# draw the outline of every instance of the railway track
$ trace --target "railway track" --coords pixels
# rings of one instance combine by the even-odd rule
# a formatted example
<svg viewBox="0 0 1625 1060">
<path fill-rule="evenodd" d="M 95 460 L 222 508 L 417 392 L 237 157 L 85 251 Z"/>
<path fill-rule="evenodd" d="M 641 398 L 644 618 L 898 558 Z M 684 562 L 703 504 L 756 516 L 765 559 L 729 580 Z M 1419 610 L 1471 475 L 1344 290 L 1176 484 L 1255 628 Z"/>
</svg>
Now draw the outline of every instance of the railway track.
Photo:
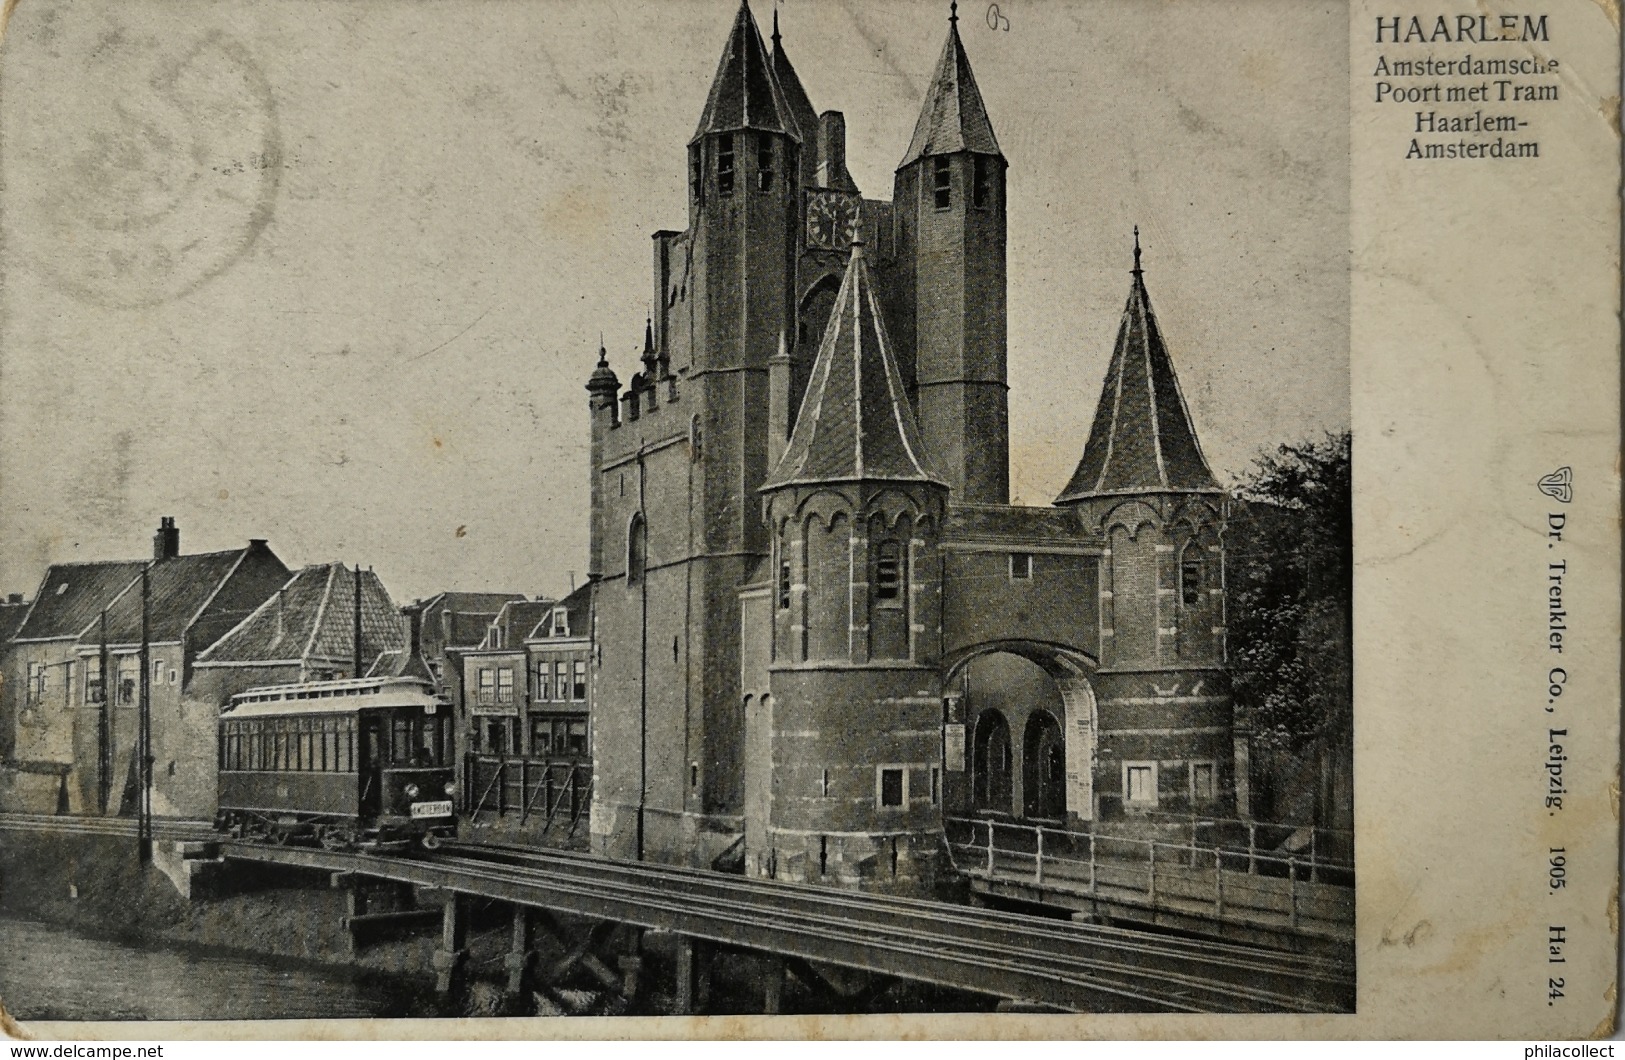
<svg viewBox="0 0 1625 1060">
<path fill-rule="evenodd" d="M 599 891 L 658 888 L 672 902 L 694 908 L 704 905 L 746 916 L 768 909 L 775 924 L 827 938 L 850 936 L 873 941 L 890 950 L 919 952 L 943 961 L 942 985 L 966 987 L 961 969 L 998 967 L 1048 980 L 1063 989 L 1028 998 L 1070 1008 L 1210 1012 L 1331 1012 L 1352 1010 L 1353 981 L 1338 962 L 1136 931 L 1063 922 L 929 901 L 835 891 L 826 888 L 753 880 L 688 869 L 620 863 L 578 854 L 506 846 L 446 844 L 433 859 L 466 868 L 498 864 L 517 874 L 566 879 Z M 1066 985 L 1080 991 L 1067 1004 Z"/>
<path fill-rule="evenodd" d="M 5 812 L 0 814 L 0 831 L 109 836 L 135 838 L 138 832 L 138 823 L 134 818 L 32 814 Z M 205 841 L 219 839 L 211 820 L 201 819 L 154 817 L 153 822 L 154 838 L 193 841 Z"/>
</svg>

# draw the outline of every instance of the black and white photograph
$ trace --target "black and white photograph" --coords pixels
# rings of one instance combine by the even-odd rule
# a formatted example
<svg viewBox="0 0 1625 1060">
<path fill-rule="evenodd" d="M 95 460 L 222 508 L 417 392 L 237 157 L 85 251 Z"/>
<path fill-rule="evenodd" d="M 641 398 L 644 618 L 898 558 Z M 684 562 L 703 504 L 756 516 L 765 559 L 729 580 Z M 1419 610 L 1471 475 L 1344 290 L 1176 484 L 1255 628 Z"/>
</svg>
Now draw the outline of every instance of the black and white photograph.
<svg viewBox="0 0 1625 1060">
<path fill-rule="evenodd" d="M 0 81 L 0 1004 L 15 1028 L 38 1022 L 519 1018 L 514 1036 L 549 1037 L 566 1017 L 1357 1013 L 1357 910 L 1354 416 L 1351 349 L 1351 83 L 1349 6 L 1297 0 L 877 0 L 616 0 L 24 3 L 8 9 Z"/>
</svg>

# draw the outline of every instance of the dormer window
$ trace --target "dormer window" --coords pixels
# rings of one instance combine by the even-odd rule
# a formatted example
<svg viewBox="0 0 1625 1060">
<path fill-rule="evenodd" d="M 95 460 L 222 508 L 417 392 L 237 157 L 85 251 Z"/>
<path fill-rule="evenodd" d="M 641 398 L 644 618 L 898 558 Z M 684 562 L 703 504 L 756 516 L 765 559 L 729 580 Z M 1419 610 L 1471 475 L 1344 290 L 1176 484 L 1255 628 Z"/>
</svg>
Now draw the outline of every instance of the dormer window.
<svg viewBox="0 0 1625 1060">
<path fill-rule="evenodd" d="M 554 637 L 569 637 L 568 610 L 563 607 L 557 607 L 552 611 L 550 635 Z"/>
<path fill-rule="evenodd" d="M 734 186 L 735 164 L 733 136 L 729 134 L 724 134 L 719 137 L 718 146 L 718 177 L 719 195 L 731 195 Z"/>
<path fill-rule="evenodd" d="M 934 160 L 933 173 L 934 205 L 936 210 L 945 210 L 951 208 L 951 180 L 950 159 L 945 156 L 936 156 Z"/>
<path fill-rule="evenodd" d="M 769 190 L 772 186 L 774 174 L 774 144 L 770 135 L 763 133 L 758 133 L 756 140 L 757 187 L 761 191 Z"/>
</svg>

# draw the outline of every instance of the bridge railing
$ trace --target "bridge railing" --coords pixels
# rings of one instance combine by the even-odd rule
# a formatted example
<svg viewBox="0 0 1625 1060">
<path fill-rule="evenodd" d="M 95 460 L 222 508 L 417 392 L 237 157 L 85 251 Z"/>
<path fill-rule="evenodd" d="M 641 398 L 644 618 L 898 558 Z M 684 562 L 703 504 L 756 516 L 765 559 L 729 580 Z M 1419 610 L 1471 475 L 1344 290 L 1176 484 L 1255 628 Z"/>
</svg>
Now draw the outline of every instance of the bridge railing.
<svg viewBox="0 0 1625 1060">
<path fill-rule="evenodd" d="M 537 816 L 545 821 L 544 830 L 556 825 L 567 826 L 572 836 L 587 814 L 590 804 L 593 778 L 591 763 L 573 759 L 512 758 L 494 755 L 468 754 L 465 760 L 464 811 L 471 819 L 488 812 L 503 818 L 515 814 L 522 825 Z"/>
<path fill-rule="evenodd" d="M 969 873 L 1099 898 L 1126 900 L 1153 908 L 1194 912 L 1207 906 L 1216 918 L 1277 922 L 1296 930 L 1311 924 L 1352 924 L 1352 865 L 1322 857 L 1312 844 L 1303 854 L 1262 849 L 1254 843 L 1223 842 L 1204 843 L 1154 836 L 1075 831 L 1049 825 L 992 818 L 952 818 L 947 820 L 949 847 L 958 868 Z"/>
</svg>

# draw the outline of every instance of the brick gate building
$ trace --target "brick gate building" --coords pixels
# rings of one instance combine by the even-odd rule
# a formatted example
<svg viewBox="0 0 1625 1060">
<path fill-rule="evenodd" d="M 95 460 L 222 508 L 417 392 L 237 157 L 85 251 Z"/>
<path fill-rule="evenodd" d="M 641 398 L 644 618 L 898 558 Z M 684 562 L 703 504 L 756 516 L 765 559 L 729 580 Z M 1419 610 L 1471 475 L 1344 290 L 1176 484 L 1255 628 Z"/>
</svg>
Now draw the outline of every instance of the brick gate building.
<svg viewBox="0 0 1625 1060">
<path fill-rule="evenodd" d="M 1075 474 L 1051 508 L 1010 506 L 1006 367 L 1006 166 L 954 20 L 888 201 L 864 197 L 846 170 L 843 115 L 813 108 L 775 26 L 769 49 L 746 3 L 739 10 L 687 155 L 688 226 L 654 234 L 654 299 L 641 362 L 624 386 L 602 352 L 588 384 L 591 410 L 590 574 L 594 588 L 595 701 L 593 845 L 604 854 L 703 865 L 743 865 L 749 873 L 898 891 L 926 887 L 941 867 L 944 815 L 981 813 L 1083 824 L 1171 810 L 1231 814 L 1244 799 L 1224 665 L 1224 495 L 1207 466 L 1147 292 L 1136 235 L 1130 289 L 1097 412 Z"/>
</svg>

